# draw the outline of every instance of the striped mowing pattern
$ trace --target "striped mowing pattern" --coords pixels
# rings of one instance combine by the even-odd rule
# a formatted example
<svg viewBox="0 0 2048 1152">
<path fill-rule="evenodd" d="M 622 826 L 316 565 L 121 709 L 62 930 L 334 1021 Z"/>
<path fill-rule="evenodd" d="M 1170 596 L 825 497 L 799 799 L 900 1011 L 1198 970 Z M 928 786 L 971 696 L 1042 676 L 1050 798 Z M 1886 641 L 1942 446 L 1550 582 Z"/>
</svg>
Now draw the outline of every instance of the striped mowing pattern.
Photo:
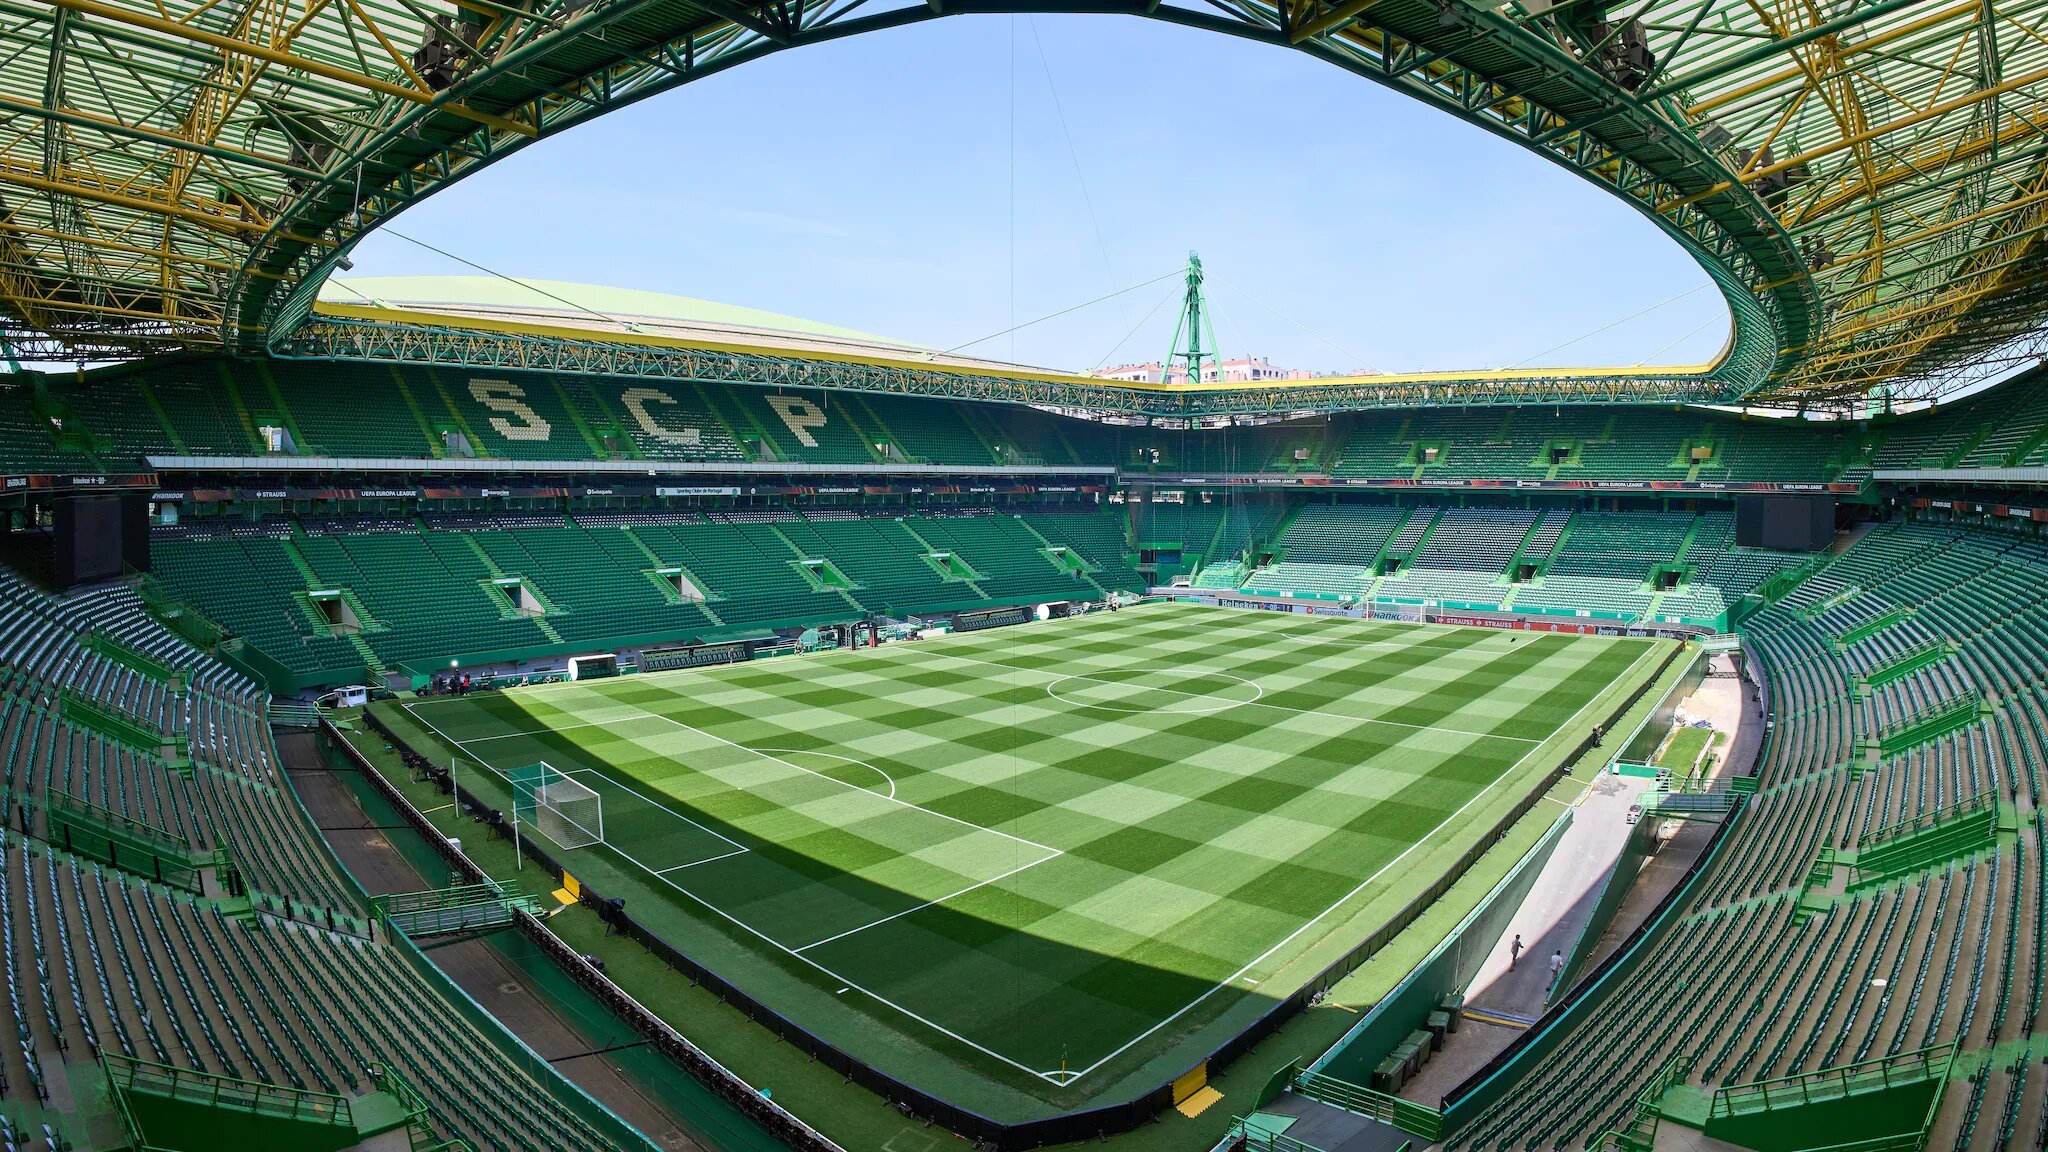
<svg viewBox="0 0 2048 1152">
<path fill-rule="evenodd" d="M 1147 1052 L 1246 993 L 1292 991 L 1258 986 L 1342 924 L 1355 940 L 1372 925 L 1343 922 L 1406 866 L 1431 866 L 1416 846 L 1438 834 L 1455 839 L 1478 798 L 1527 786 L 1567 748 L 1561 735 L 1616 678 L 1653 662 L 1647 641 L 1377 623 L 1165 605 L 863 651 L 415 704 L 414 716 L 486 763 L 503 769 L 544 759 L 604 792 L 609 842 L 673 888 L 679 900 L 788 966 L 794 957 L 854 1008 L 930 1039 L 920 1023 L 1024 1073 L 1067 1084 L 1128 1051 Z"/>
</svg>

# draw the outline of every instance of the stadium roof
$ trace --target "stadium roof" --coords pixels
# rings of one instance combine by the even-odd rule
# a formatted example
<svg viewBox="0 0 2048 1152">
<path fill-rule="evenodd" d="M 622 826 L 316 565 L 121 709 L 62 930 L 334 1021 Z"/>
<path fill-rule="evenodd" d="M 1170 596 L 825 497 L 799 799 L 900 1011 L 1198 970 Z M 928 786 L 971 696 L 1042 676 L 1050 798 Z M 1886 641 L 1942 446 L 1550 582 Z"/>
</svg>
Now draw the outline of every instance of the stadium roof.
<svg viewBox="0 0 2048 1152">
<path fill-rule="evenodd" d="M 614 288 L 544 279 L 460 275 L 444 276 L 333 277 L 322 286 L 318 298 L 323 304 L 368 306 L 438 313 L 450 316 L 558 322 L 583 326 L 595 332 L 734 337 L 740 335 L 916 354 L 926 349 L 850 329 L 772 312 L 653 291 Z"/>
<path fill-rule="evenodd" d="M 371 335 L 309 317 L 321 282 L 361 235 L 416 201 L 535 139 L 692 79 L 788 47 L 955 13 L 1050 9 L 1143 15 L 1297 48 L 1440 107 L 1576 170 L 1648 214 L 1698 259 L 1728 300 L 1735 328 L 1719 362 L 1695 374 L 1616 372 L 1564 395 L 1544 376 L 1473 375 L 1474 398 L 1830 401 L 1883 389 L 1911 397 L 1951 390 L 1991 353 L 2035 332 L 2048 309 L 2040 236 L 2048 224 L 2048 146 L 2040 102 L 2048 92 L 2048 0 L 1849 0 L 1825 6 L 1766 0 L 1201 0 L 463 0 L 0 0 L 8 52 L 0 67 L 0 109 L 11 126 L 0 157 L 0 296 L 18 356 L 107 359 L 179 347 L 312 355 L 411 355 L 549 364 L 601 363 L 593 350 L 540 345 L 588 338 L 522 336 L 518 349 L 438 325 Z"/>
</svg>

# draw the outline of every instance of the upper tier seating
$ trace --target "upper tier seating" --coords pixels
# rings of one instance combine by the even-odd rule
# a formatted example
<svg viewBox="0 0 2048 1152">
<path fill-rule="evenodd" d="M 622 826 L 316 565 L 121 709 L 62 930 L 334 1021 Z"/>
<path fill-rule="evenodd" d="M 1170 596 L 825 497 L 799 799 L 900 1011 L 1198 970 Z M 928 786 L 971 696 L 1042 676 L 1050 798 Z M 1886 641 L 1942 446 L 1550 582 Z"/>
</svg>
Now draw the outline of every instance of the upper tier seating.
<svg viewBox="0 0 2048 1152">
<path fill-rule="evenodd" d="M 1407 481 L 1644 479 L 1722 483 L 1819 481 L 1867 477 L 1873 467 L 1994 467 L 2048 462 L 2048 369 L 1937 413 L 1870 423 L 1772 420 L 1666 406 L 1385 410 L 1220 430 L 1182 431 L 1108 425 L 1007 405 L 864 394 L 460 368 L 191 358 L 153 362 L 85 375 L 19 378 L 0 389 L 0 471 L 98 472 L 137 468 L 146 457 L 270 455 L 268 427 L 282 430 L 284 451 L 302 457 L 427 459 L 453 456 L 546 461 L 637 460 L 718 463 L 777 461 L 856 467 L 911 463 L 972 466 L 1083 465 L 1165 474 L 1286 473 Z"/>
<path fill-rule="evenodd" d="M 1842 465 L 1861 459 L 1859 435 L 1828 424 L 1735 419 L 1694 409 L 1528 408 L 1365 412 L 1357 415 L 1329 471 L 1335 476 L 1388 479 L 1441 480 L 1481 479 L 1791 481 L 1833 477 Z"/>
</svg>

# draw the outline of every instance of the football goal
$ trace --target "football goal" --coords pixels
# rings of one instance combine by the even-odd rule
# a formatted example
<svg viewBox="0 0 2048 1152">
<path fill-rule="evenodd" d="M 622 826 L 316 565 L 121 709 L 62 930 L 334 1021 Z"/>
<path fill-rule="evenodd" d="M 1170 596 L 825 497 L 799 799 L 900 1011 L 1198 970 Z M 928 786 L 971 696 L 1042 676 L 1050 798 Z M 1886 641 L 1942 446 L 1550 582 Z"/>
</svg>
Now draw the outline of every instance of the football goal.
<svg viewBox="0 0 2048 1152">
<path fill-rule="evenodd" d="M 515 819 L 528 824 L 563 848 L 582 848 L 604 842 L 602 797 L 594 790 L 544 762 L 506 771 L 513 790 Z"/>
</svg>

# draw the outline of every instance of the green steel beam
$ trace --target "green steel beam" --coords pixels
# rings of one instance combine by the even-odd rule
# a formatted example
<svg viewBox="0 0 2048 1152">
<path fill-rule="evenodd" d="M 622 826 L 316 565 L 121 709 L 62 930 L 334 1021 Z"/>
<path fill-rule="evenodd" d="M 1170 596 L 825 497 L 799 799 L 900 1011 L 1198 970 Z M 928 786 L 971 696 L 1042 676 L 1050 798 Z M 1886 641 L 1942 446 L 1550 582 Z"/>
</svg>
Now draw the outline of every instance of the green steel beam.
<svg viewBox="0 0 2048 1152">
<path fill-rule="evenodd" d="M 1803 343 L 1816 326 L 1819 304 L 1793 239 L 1745 193 L 1662 213 L 1656 209 L 1730 177 L 1720 161 L 1648 105 L 1615 101 L 1612 82 L 1514 20 L 1473 10 L 1459 29 L 1441 26 L 1436 5 L 1418 0 L 1385 0 L 1360 14 L 1377 20 L 1372 44 L 1357 39 L 1355 19 L 1336 32 L 1307 38 L 1298 47 L 1312 55 L 1415 96 L 1542 154 L 1623 195 L 1701 261 L 1735 315 L 1735 337 L 1713 377 L 1687 385 L 1687 395 L 1737 399 L 1762 387 L 1785 366 L 1780 348 Z M 1141 0 L 950 0 L 938 14 L 926 5 L 869 13 L 850 3 L 813 9 L 809 21 L 774 39 L 758 28 L 765 16 L 705 50 L 698 32 L 620 52 L 609 36 L 625 18 L 646 19 L 677 6 L 652 0 L 604 8 L 555 34 L 528 40 L 448 93 L 498 116 L 532 115 L 537 140 L 592 117 L 769 53 L 945 15 L 1051 11 L 1136 15 L 1285 46 L 1292 42 L 1273 9 L 1251 4 L 1199 10 Z M 289 347 L 327 271 L 362 234 L 426 195 L 523 147 L 528 139 L 461 123 L 466 151 L 420 147 L 435 113 L 415 109 L 391 132 L 368 138 L 331 163 L 328 176 L 282 213 L 245 268 L 275 277 L 237 276 L 230 287 L 232 343 L 251 351 Z M 490 99 L 510 74 L 543 70 L 556 53 L 589 53 L 590 23 L 634 75 L 622 80 L 608 71 L 585 84 L 556 86 L 557 104 Z M 392 173 L 392 180 L 357 191 L 357 169 Z M 1490 72 L 1459 62 L 1466 54 L 1484 54 Z M 293 241 L 287 234 L 323 237 L 320 245 Z M 1567 121 L 1588 127 L 1558 133 Z"/>
<path fill-rule="evenodd" d="M 1697 259 L 1733 316 L 1732 338 L 1712 372 L 1668 386 L 1691 397 L 1838 402 L 1882 385 L 1892 396 L 1941 389 L 1946 374 L 2048 319 L 2048 284 L 2029 274 L 2041 241 L 2031 199 L 2048 181 L 2035 108 L 2048 93 L 2048 0 L 1846 0 L 1834 5 L 1757 5 L 1744 0 L 1587 0 L 1555 5 L 1519 0 L 652 0 L 483 0 L 456 11 L 480 14 L 437 91 L 400 60 L 422 41 L 443 0 L 365 0 L 304 11 L 282 0 L 1 0 L 0 112 L 41 123 L 0 146 L 0 171 L 37 193 L 10 204 L 17 230 L 0 283 L 1 323 L 31 355 L 217 343 L 243 353 L 295 349 L 321 281 L 361 236 L 415 203 L 541 138 L 770 53 L 962 13 L 1072 12 L 1139 16 L 1294 49 L 1416 98 L 1575 172 L 1633 206 Z M 219 256 L 221 214 L 255 240 L 227 276 L 191 272 L 192 253 Z M 463 336 L 430 353 L 415 332 L 382 344 L 444 358 L 482 347 Z M 104 299 L 100 283 L 162 284 L 148 300 Z M 161 234 L 163 255 L 147 252 L 85 238 Z M 1619 371 L 1598 390 L 1637 396 L 1641 379 Z M 1950 224 L 1909 248 L 1889 239 Z M 343 348 L 366 342 L 321 337 L 307 343 Z M 1536 380 L 1528 400 L 1556 391 Z M 1957 301 L 1923 314 L 1926 299 Z"/>
<path fill-rule="evenodd" d="M 1068 381 L 949 368 L 816 360 L 797 355 L 755 354 L 480 331 L 473 329 L 370 322 L 314 315 L 275 354 L 285 357 L 592 374 L 775 387 L 793 387 L 1055 406 L 1107 414 L 1173 418 L 1304 414 L 1390 407 L 1632 403 L 1734 403 L 1738 398 L 1708 377 L 1678 375 L 1582 377 L 1532 372 L 1512 377 L 1352 380 L 1201 392 L 1172 392 L 1124 387 L 1108 381 Z"/>
</svg>

